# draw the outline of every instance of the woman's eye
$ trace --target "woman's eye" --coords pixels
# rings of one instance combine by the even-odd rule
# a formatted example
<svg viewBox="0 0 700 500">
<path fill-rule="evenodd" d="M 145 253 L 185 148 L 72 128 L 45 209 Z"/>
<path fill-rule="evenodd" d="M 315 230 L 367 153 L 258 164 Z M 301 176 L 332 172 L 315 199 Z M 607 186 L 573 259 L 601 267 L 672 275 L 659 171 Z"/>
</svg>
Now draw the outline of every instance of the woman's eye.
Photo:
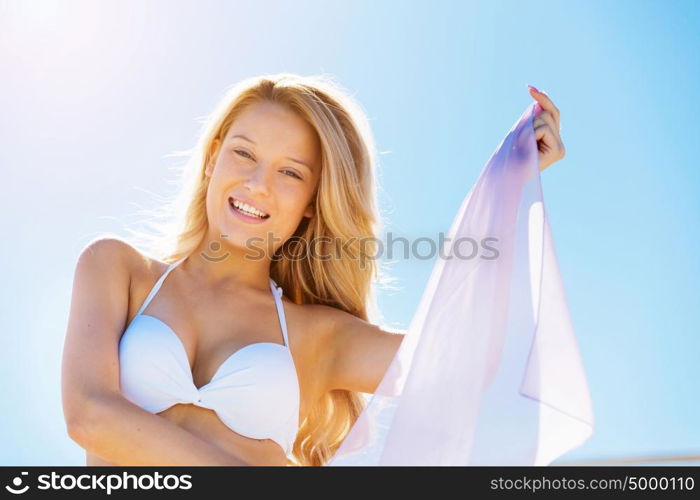
<svg viewBox="0 0 700 500">
<path fill-rule="evenodd" d="M 249 153 L 243 150 L 234 150 L 234 152 L 241 156 L 242 156 L 246 157 L 250 159 L 254 159 Z M 285 174 L 298 179 L 302 179 L 302 177 L 292 170 L 284 170 Z"/>
<path fill-rule="evenodd" d="M 295 172 L 292 170 L 284 170 L 285 173 L 291 173 L 291 176 L 297 178 L 297 179 L 301 179 L 301 176 L 300 176 Z"/>
<path fill-rule="evenodd" d="M 235 152 L 241 156 L 247 155 L 248 158 L 252 159 L 252 156 L 245 151 L 241 150 L 235 150 Z"/>
</svg>

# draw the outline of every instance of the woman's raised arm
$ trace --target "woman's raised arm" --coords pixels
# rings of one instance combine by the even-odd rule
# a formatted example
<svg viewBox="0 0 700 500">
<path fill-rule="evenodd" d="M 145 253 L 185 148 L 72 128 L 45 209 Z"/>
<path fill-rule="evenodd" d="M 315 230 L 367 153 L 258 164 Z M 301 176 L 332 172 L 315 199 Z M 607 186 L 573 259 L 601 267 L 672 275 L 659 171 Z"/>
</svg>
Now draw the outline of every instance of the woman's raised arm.
<svg viewBox="0 0 700 500">
<path fill-rule="evenodd" d="M 383 378 L 403 339 L 405 332 L 399 330 L 389 331 L 339 309 L 327 306 L 325 310 L 323 322 L 325 350 L 328 354 L 324 377 L 327 390 L 341 389 L 369 393 L 373 393 Z"/>
<path fill-rule="evenodd" d="M 544 94 L 539 96 L 520 116 L 492 154 L 471 190 L 467 193 L 451 225 L 441 252 L 393 361 L 388 359 L 389 349 L 380 348 L 382 358 L 371 361 L 387 373 L 327 465 L 397 466 L 456 465 L 546 465 L 590 437 L 593 427 L 591 399 L 567 305 L 543 199 L 539 171 L 564 154 L 557 131 L 558 114 Z M 347 345 L 351 330 L 364 338 L 367 328 L 346 328 L 356 322 L 343 320 L 336 323 L 345 326 L 328 338 L 340 339 L 337 364 L 344 367 L 347 352 L 359 363 L 366 349 Z M 490 242 L 487 251 L 466 257 L 460 241 Z M 366 333 L 367 338 L 380 339 L 383 335 Z M 337 377 L 337 367 L 328 370 Z"/>
<path fill-rule="evenodd" d="M 75 270 L 70 311 L 62 360 L 62 398 L 64 415 L 69 436 L 87 451 L 117 465 L 250 465 L 166 419 L 153 414 L 130 402 L 120 393 L 118 347 L 120 337 L 126 326 L 130 281 L 129 252 L 133 250 L 125 243 L 115 238 L 102 238 L 91 243 L 81 252 Z"/>
</svg>

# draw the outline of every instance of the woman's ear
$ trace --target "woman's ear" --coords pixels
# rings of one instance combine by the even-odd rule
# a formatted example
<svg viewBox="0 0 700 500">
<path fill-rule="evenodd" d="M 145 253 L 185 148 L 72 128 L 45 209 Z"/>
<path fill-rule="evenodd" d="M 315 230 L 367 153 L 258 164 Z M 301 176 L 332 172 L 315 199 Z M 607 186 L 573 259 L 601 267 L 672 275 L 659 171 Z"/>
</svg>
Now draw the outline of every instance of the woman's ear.
<svg viewBox="0 0 700 500">
<path fill-rule="evenodd" d="M 304 214 L 304 217 L 308 217 L 309 218 L 313 217 L 314 213 L 314 206 L 313 202 L 309 204 L 305 210 Z"/>
</svg>

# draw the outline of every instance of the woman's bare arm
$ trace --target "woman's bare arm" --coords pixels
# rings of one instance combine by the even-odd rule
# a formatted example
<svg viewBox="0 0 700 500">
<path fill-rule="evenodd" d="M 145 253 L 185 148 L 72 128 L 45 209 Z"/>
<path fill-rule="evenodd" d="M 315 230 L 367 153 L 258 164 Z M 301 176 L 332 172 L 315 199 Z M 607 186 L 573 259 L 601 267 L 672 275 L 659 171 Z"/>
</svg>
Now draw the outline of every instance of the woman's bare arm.
<svg viewBox="0 0 700 500">
<path fill-rule="evenodd" d="M 126 243 L 114 238 L 104 238 L 92 242 L 81 252 L 75 271 L 70 312 L 63 354 L 62 369 L 62 398 L 64 415 L 69 436 L 89 453 L 94 454 L 115 465 L 249 465 L 231 454 L 160 416 L 151 413 L 125 399 L 120 392 L 118 348 L 120 338 L 126 326 L 130 282 L 129 259 L 133 250 Z"/>
<path fill-rule="evenodd" d="M 135 405 L 121 396 L 107 395 L 93 396 L 85 411 L 87 418 L 91 419 L 89 425 L 68 426 L 70 437 L 88 452 L 98 456 L 113 465 L 134 466 L 221 465 L 251 465 L 166 419 L 148 412 Z"/>
<path fill-rule="evenodd" d="M 389 367 L 405 335 L 405 331 L 389 331 L 339 309 L 326 306 L 320 323 L 322 350 L 327 361 L 321 368 L 327 390 L 342 389 L 367 393 L 374 393 Z"/>
</svg>

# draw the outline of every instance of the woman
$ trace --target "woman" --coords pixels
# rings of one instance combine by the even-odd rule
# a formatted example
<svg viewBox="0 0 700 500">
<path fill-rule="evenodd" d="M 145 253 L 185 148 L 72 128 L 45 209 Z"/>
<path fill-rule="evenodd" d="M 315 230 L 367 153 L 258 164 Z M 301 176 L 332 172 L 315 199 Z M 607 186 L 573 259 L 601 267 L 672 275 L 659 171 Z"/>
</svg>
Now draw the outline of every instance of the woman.
<svg viewBox="0 0 700 500">
<path fill-rule="evenodd" d="M 370 130 L 362 110 L 339 86 L 322 78 L 285 74 L 247 79 L 231 89 L 208 120 L 187 169 L 177 229 L 158 240 L 150 255 L 117 238 L 101 238 L 87 245 L 78 259 L 63 359 L 63 405 L 69 436 L 87 451 L 87 465 L 325 465 L 333 455 L 364 408 L 361 392 L 374 393 L 405 336 L 370 323 L 372 281 L 377 275 L 373 243 L 380 229 L 375 197 L 375 154 Z M 547 96 L 531 87 L 531 94 L 543 110 L 533 121 L 541 171 L 564 156 L 557 109 Z"/>
</svg>

